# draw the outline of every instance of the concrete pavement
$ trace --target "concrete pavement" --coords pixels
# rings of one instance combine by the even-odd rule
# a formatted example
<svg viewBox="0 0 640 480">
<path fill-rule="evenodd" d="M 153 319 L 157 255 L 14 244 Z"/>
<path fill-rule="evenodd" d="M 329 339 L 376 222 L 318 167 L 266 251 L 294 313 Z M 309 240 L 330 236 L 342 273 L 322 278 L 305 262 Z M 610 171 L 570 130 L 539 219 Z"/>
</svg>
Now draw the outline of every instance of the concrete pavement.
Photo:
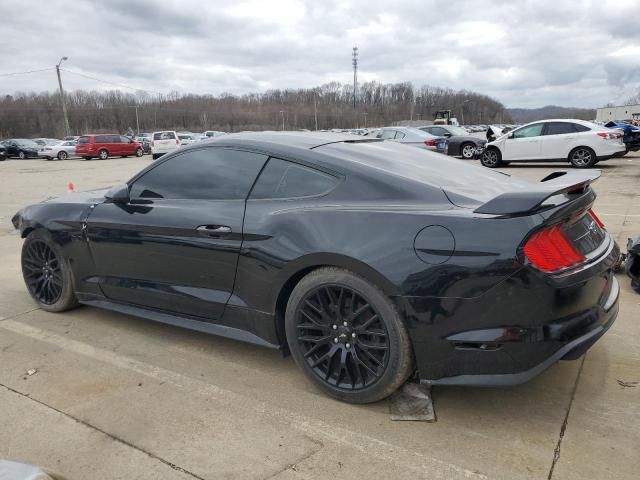
<svg viewBox="0 0 640 480">
<path fill-rule="evenodd" d="M 47 162 L 34 160 L 0 162 L 0 417 L 0 457 L 39 464 L 73 479 L 189 478 L 288 479 L 361 478 L 635 479 L 640 471 L 640 387 L 623 387 L 617 382 L 640 382 L 640 296 L 630 289 L 628 279 L 621 275 L 621 314 L 611 330 L 580 361 L 559 363 L 525 386 L 493 389 L 435 388 L 433 393 L 438 420 L 435 424 L 390 422 L 387 402 L 355 407 L 329 399 L 307 381 L 291 360 L 273 351 L 87 307 L 52 315 L 35 308 L 22 282 L 19 261 L 21 242 L 8 221 L 21 206 L 65 192 L 69 181 L 82 191 L 123 182 L 151 161 L 146 157 L 100 161 Z M 596 210 L 614 236 L 624 245 L 627 236 L 640 234 L 640 155 L 602 163 L 603 176 L 595 187 L 599 195 Z M 554 169 L 551 165 L 507 167 L 504 172 L 538 180 Z M 33 376 L 24 374 L 29 368 L 38 370 Z"/>
</svg>

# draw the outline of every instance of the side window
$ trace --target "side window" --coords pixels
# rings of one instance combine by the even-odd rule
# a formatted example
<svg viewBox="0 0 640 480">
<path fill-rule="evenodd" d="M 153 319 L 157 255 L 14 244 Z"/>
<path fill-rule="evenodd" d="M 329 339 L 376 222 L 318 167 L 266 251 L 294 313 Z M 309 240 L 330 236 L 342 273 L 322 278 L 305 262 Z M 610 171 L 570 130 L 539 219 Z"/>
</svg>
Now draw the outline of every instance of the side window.
<svg viewBox="0 0 640 480">
<path fill-rule="evenodd" d="M 111 143 L 111 136 L 102 135 L 100 136 L 96 136 L 94 140 L 94 143 L 101 143 L 99 144 L 107 143 Z"/>
<path fill-rule="evenodd" d="M 89 142 L 89 137 L 83 136 L 84 137 L 80 137 L 77 142 L 79 144 L 88 144 Z"/>
<path fill-rule="evenodd" d="M 275 199 L 292 198 L 319 195 L 327 192 L 337 184 L 338 179 L 333 176 L 305 166 L 271 157 L 268 163 L 260 175 L 251 193 L 250 199 Z"/>
<path fill-rule="evenodd" d="M 388 129 L 382 131 L 378 138 L 387 139 L 394 139 L 396 132 L 397 131 Z"/>
<path fill-rule="evenodd" d="M 124 136 L 120 136 L 120 143 L 126 143 L 126 144 L 130 143 L 130 139 L 128 137 Z"/>
<path fill-rule="evenodd" d="M 428 133 L 432 133 L 433 135 L 440 136 L 444 136 L 448 131 L 441 127 L 435 127 Z"/>
<path fill-rule="evenodd" d="M 432 135 L 436 135 L 434 133 L 434 129 L 433 127 L 429 127 L 427 128 L 421 128 L 421 130 L 426 131 L 424 132 L 428 133 Z"/>
<path fill-rule="evenodd" d="M 396 131 L 395 139 L 403 139 L 406 135 L 406 134 L 399 131 Z"/>
<path fill-rule="evenodd" d="M 544 125 L 542 122 L 538 124 L 533 124 L 526 127 L 521 128 L 513 132 L 513 138 L 523 138 L 540 136 Z"/>
<path fill-rule="evenodd" d="M 575 132 L 582 132 L 589 131 L 592 130 L 588 127 L 581 124 L 572 124 Z"/>
<path fill-rule="evenodd" d="M 575 132 L 573 123 L 565 122 L 550 122 L 546 124 L 545 136 L 552 135 L 570 134 Z"/>
<path fill-rule="evenodd" d="M 197 199 L 220 200 L 245 199 L 255 179 L 267 159 L 266 155 L 220 148 L 206 148 L 186 152 L 161 163 L 134 182 L 131 188 L 131 198 Z"/>
</svg>

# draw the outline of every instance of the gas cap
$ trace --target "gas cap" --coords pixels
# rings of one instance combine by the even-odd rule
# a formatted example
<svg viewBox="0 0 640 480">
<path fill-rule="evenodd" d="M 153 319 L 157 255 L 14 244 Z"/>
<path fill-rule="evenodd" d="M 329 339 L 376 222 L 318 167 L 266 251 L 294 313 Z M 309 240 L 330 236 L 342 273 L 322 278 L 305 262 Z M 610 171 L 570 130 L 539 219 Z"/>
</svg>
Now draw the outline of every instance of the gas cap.
<svg viewBox="0 0 640 480">
<path fill-rule="evenodd" d="M 453 235 L 450 230 L 443 226 L 439 225 L 432 225 L 424 228 L 416 235 L 414 242 L 414 250 L 417 256 L 425 263 L 434 265 L 446 263 L 451 257 L 455 250 L 455 240 Z"/>
</svg>

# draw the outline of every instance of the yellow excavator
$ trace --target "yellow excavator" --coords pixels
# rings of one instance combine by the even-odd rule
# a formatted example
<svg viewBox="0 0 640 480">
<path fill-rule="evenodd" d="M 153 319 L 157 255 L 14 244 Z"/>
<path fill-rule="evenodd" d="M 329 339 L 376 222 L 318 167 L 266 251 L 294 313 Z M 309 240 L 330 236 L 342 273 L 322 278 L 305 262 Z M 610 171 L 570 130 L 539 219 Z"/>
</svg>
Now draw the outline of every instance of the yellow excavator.
<svg viewBox="0 0 640 480">
<path fill-rule="evenodd" d="M 459 124 L 456 118 L 452 116 L 452 110 L 439 110 L 436 111 L 433 124 L 436 125 L 453 125 L 458 126 Z"/>
</svg>

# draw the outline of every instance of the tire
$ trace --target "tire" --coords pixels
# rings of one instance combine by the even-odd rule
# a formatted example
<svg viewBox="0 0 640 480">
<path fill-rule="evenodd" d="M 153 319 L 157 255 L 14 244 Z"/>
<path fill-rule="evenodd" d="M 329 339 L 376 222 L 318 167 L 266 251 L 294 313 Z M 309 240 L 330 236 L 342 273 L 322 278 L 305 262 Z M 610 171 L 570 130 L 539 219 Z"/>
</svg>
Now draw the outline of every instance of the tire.
<svg viewBox="0 0 640 480">
<path fill-rule="evenodd" d="M 496 168 L 502 166 L 503 164 L 501 156 L 501 152 L 496 148 L 489 148 L 484 151 L 481 160 L 481 164 L 486 167 L 491 168 Z"/>
<path fill-rule="evenodd" d="M 93 158 L 89 156 L 87 156 L 82 157 L 86 160 L 90 160 Z"/>
<path fill-rule="evenodd" d="M 58 159 L 61 160 L 66 160 L 68 157 L 68 155 L 66 151 L 60 151 L 57 156 Z"/>
<path fill-rule="evenodd" d="M 384 399 L 402 385 L 413 371 L 413 353 L 407 329 L 394 304 L 382 291 L 359 276 L 347 270 L 330 267 L 313 270 L 299 282 L 293 290 L 288 302 L 285 318 L 285 329 L 289 348 L 296 363 L 319 388 L 332 397 L 351 403 L 370 403 Z"/>
<path fill-rule="evenodd" d="M 159 154 L 152 154 L 152 159 L 155 160 L 161 157 L 163 155 Z"/>
<path fill-rule="evenodd" d="M 19 159 L 23 160 L 24 159 L 26 158 L 26 154 L 22 151 L 19 151 L 18 155 Z"/>
<path fill-rule="evenodd" d="M 135 156 L 138 157 L 142 157 L 144 153 L 142 148 L 137 148 L 135 152 Z"/>
<path fill-rule="evenodd" d="M 587 147 L 575 147 L 570 153 L 568 157 L 569 162 L 576 168 L 590 168 L 594 166 L 597 161 L 595 153 L 591 148 Z"/>
<path fill-rule="evenodd" d="M 472 143 L 466 142 L 468 143 L 463 143 L 460 147 L 460 154 L 462 158 L 466 160 L 470 160 L 474 158 L 476 149 L 476 146 Z"/>
<path fill-rule="evenodd" d="M 101 149 L 98 153 L 98 157 L 100 160 L 104 160 L 108 159 L 109 156 L 107 150 L 103 149 Z"/>
<path fill-rule="evenodd" d="M 21 266 L 25 283 L 30 294 L 36 303 L 41 309 L 51 312 L 60 312 L 68 310 L 78 305 L 74 290 L 73 276 L 68 262 L 65 258 L 59 246 L 53 241 L 49 232 L 43 229 L 38 229 L 31 232 L 26 238 L 22 248 Z"/>
</svg>

